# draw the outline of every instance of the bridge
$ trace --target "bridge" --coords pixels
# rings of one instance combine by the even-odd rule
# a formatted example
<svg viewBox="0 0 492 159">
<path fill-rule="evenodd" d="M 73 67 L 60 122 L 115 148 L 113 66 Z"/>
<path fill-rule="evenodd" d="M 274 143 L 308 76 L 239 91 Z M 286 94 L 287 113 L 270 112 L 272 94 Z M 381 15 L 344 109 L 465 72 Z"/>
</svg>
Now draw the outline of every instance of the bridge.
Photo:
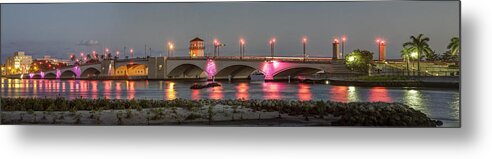
<svg viewBox="0 0 492 159">
<path fill-rule="evenodd" d="M 193 57 L 147 57 L 145 58 L 117 59 L 105 59 L 99 63 L 91 64 L 85 64 L 77 66 L 72 66 L 44 72 L 32 73 L 24 76 L 30 78 L 61 79 L 159 79 L 230 79 L 248 79 L 255 72 L 261 72 L 264 76 L 265 80 L 294 79 L 301 75 L 307 75 L 314 74 L 318 72 L 331 73 L 351 73 L 346 69 L 344 64 L 330 58 L 313 58 L 291 57 Z"/>
</svg>

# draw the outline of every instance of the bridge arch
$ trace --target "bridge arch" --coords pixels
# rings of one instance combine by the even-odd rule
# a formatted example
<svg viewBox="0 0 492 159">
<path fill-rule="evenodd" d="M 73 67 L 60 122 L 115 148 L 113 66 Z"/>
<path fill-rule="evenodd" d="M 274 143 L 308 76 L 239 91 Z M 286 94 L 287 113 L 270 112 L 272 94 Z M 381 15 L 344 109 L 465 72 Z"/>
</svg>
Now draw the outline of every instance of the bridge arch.
<svg viewBox="0 0 492 159">
<path fill-rule="evenodd" d="M 86 68 L 81 74 L 82 79 L 83 78 L 87 78 L 97 76 L 102 72 L 97 69 L 93 67 L 88 67 L 90 68 Z"/>
<path fill-rule="evenodd" d="M 215 76 L 216 76 L 216 79 L 228 79 L 230 74 L 232 79 L 246 79 L 257 69 L 253 67 L 245 65 L 230 65 L 232 66 L 228 66 L 218 71 Z"/>
<path fill-rule="evenodd" d="M 45 76 L 45 78 L 50 79 L 55 79 L 56 78 L 56 74 L 54 73 L 47 73 Z"/>
<path fill-rule="evenodd" d="M 32 78 L 35 79 L 41 79 L 41 75 L 39 74 L 35 74 L 35 76 L 34 74 Z"/>
<path fill-rule="evenodd" d="M 206 72 L 200 67 L 196 65 L 192 64 L 182 64 L 172 69 L 168 74 L 168 78 L 207 78 L 208 76 Z"/>
<path fill-rule="evenodd" d="M 66 71 L 62 72 L 60 78 L 70 79 L 71 78 L 76 78 L 77 76 L 75 72 L 71 70 L 64 70 Z"/>
<path fill-rule="evenodd" d="M 280 70 L 275 71 L 275 72 L 273 75 L 273 79 L 288 79 L 289 75 L 291 79 L 295 79 L 302 78 L 299 76 L 310 75 L 314 74 L 320 71 L 322 71 L 322 69 L 314 67 L 309 67 L 303 66 L 301 67 L 297 67 L 287 68 Z"/>
</svg>

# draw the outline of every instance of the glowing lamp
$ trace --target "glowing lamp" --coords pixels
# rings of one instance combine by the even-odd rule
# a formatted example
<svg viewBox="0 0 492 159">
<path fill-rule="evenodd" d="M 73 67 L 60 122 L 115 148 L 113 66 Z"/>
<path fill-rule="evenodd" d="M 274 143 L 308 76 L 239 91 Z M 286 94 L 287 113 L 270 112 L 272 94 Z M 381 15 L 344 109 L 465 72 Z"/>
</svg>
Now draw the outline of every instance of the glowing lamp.
<svg viewBox="0 0 492 159">
<path fill-rule="evenodd" d="M 348 59 L 348 62 L 352 62 L 355 61 L 355 57 L 353 56 L 349 56 L 351 57 L 348 57 L 347 61 Z"/>
</svg>

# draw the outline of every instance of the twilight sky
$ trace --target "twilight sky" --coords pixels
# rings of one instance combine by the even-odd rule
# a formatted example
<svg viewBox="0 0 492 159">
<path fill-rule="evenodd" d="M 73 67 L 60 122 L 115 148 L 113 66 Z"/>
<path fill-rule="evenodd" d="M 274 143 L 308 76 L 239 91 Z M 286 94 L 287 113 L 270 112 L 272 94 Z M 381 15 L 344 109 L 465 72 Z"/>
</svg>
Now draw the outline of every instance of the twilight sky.
<svg viewBox="0 0 492 159">
<path fill-rule="evenodd" d="M 242 36 L 246 41 L 246 55 L 269 55 L 269 46 L 267 42 L 273 37 L 277 38 L 276 51 L 277 56 L 302 56 L 301 37 L 308 36 L 307 52 L 311 56 L 331 57 L 331 42 L 333 38 L 343 35 L 347 36 L 345 53 L 359 48 L 376 51 L 375 38 L 380 37 L 387 41 L 388 58 L 399 58 L 402 44 L 409 40 L 409 36 L 422 33 L 430 37 L 431 47 L 439 53 L 444 52 L 451 37 L 459 36 L 459 1 L 453 1 L 403 1 L 383 2 L 242 2 L 220 3 L 93 3 L 59 4 L 1 4 L 1 52 L 2 62 L 15 51 L 23 51 L 35 57 L 49 55 L 67 59 L 70 53 L 90 52 L 94 49 L 100 53 L 104 47 L 122 51 L 124 46 L 135 49 L 136 55 L 143 56 L 145 44 L 152 49 L 152 55 L 166 55 L 165 47 L 168 41 L 173 41 L 176 46 L 175 55 L 180 56 L 187 55 L 187 44 L 193 37 L 201 37 L 209 46 L 215 37 L 227 45 L 221 49 L 221 55 L 238 55 L 239 49 L 238 39 Z M 206 52 L 212 52 L 214 47 L 208 47 Z"/>
</svg>

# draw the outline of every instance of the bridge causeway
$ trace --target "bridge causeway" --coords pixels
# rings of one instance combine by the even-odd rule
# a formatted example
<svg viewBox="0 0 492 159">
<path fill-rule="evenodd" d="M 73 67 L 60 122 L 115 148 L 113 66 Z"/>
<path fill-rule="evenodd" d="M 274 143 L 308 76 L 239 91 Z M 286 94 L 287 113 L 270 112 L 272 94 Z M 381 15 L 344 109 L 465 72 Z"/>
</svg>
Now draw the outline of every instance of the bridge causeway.
<svg viewBox="0 0 492 159">
<path fill-rule="evenodd" d="M 124 59 L 106 59 L 98 63 L 73 66 L 27 75 L 31 78 L 62 79 L 160 79 L 164 80 L 169 79 L 249 79 L 252 73 L 257 72 L 264 74 L 266 80 L 274 80 L 292 78 L 296 78 L 299 76 L 310 75 L 318 72 L 331 73 L 346 73 L 351 71 L 346 69 L 343 63 L 330 58 L 316 57 L 305 58 L 299 57 L 257 57 L 253 56 L 243 57 L 234 57 L 152 57 Z"/>
</svg>

